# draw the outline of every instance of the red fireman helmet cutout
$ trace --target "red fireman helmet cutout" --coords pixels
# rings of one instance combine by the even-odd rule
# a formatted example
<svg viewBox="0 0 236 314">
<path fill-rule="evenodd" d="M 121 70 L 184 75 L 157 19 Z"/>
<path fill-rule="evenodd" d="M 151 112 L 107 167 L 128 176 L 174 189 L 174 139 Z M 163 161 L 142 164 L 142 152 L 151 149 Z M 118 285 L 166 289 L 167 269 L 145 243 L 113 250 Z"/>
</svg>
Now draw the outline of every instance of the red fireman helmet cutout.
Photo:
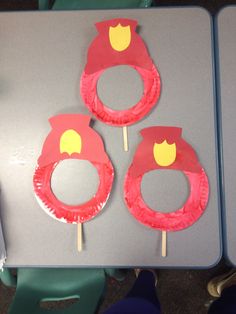
<svg viewBox="0 0 236 314">
<path fill-rule="evenodd" d="M 203 168 L 199 162 L 196 154 L 193 148 L 181 137 L 182 129 L 175 127 L 168 127 L 157 126 L 144 129 L 140 132 L 143 138 L 137 149 L 131 165 L 126 175 L 124 185 L 124 196 L 126 204 L 129 210 L 134 217 L 143 224 L 152 228 L 164 231 L 176 231 L 181 230 L 190 226 L 202 215 L 207 205 L 209 194 L 209 185 L 207 176 Z M 189 183 L 190 189 L 189 195 L 183 207 L 176 210 L 177 211 L 167 213 L 155 211 L 147 206 L 142 197 L 140 189 L 143 175 L 148 172 L 156 169 L 161 170 L 168 169 L 179 170 L 183 172 L 187 178 Z"/>
<path fill-rule="evenodd" d="M 82 97 L 89 110 L 101 121 L 107 124 L 115 126 L 128 126 L 140 120 L 155 106 L 160 95 L 160 75 L 148 53 L 147 49 L 141 37 L 136 33 L 137 21 L 123 18 L 116 19 L 100 22 L 96 24 L 98 34 L 89 47 L 87 57 L 87 63 L 81 78 L 80 88 Z M 132 67 L 139 73 L 143 80 L 144 88 L 142 97 L 138 103 L 126 110 L 113 110 L 105 105 L 100 99 L 97 93 L 97 83 L 99 78 L 106 69 L 117 65 L 127 65 Z"/>
<path fill-rule="evenodd" d="M 38 160 L 38 165 L 36 168 L 33 179 L 34 190 L 37 199 L 41 206 L 48 214 L 61 221 L 69 223 L 83 223 L 91 219 L 100 212 L 107 200 L 111 191 L 114 175 L 113 167 L 105 151 L 102 139 L 93 129 L 89 127 L 90 117 L 78 114 L 65 114 L 52 117 L 49 119 L 52 129 L 44 142 L 41 154 Z M 97 192 L 90 200 L 82 204 L 73 206 L 65 204 L 56 198 L 51 188 L 51 177 L 54 170 L 58 163 L 65 159 L 80 159 L 90 161 L 96 169 L 100 180 Z"/>
</svg>

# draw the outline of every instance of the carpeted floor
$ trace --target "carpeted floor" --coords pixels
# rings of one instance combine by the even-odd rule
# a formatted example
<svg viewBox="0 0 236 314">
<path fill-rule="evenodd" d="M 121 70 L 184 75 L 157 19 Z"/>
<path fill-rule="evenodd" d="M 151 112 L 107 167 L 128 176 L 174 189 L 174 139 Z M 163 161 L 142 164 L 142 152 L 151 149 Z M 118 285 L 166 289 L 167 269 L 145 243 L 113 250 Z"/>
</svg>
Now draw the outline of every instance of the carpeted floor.
<svg viewBox="0 0 236 314">
<path fill-rule="evenodd" d="M 208 280 L 214 276 L 223 273 L 229 269 L 223 260 L 221 263 L 212 269 L 206 270 L 157 270 L 158 278 L 157 292 L 162 306 L 162 314 L 206 314 L 210 304 L 214 299 L 208 293 L 206 288 Z M 133 270 L 127 270 L 126 278 L 121 283 L 112 278 L 108 278 L 107 285 L 106 294 L 98 312 L 100 314 L 112 304 L 123 298 L 132 286 L 135 280 L 135 278 Z M 0 314 L 7 314 L 8 307 L 14 297 L 15 289 L 13 288 L 8 288 L 0 284 Z M 47 308 L 62 308 L 70 305 L 70 303 L 62 302 L 58 304 L 47 304 Z"/>
<path fill-rule="evenodd" d="M 206 314 L 209 307 L 214 298 L 209 295 L 206 288 L 208 281 L 214 276 L 223 273 L 229 269 L 223 260 L 217 266 L 211 269 L 207 270 L 157 270 L 158 278 L 157 293 L 161 303 L 162 309 L 162 314 Z M 111 279 L 108 282 L 108 290 L 104 301 L 99 312 L 100 314 L 112 304 L 124 297 L 131 287 L 135 279 L 133 270 L 130 270 L 127 275 L 126 279 L 122 282 L 117 282 Z"/>
<path fill-rule="evenodd" d="M 162 314 L 206 314 L 209 306 L 213 299 L 207 294 L 206 285 L 209 279 L 216 274 L 221 273 L 228 269 L 224 261 L 223 261 L 213 269 L 205 270 L 158 270 L 158 283 L 157 292 L 162 305 Z M 100 308 L 99 313 L 101 313 L 112 304 L 123 297 L 131 287 L 135 279 L 134 274 L 132 270 L 128 270 L 125 281 L 119 282 L 113 279 L 108 279 L 108 289 L 103 303 Z M 172 5 L 200 5 L 209 10 L 212 14 L 216 14 L 222 6 L 230 4 L 236 4 L 236 0 L 232 1 L 222 0 L 197 0 L 193 1 L 181 0 L 155 0 L 155 5 L 161 6 Z M 33 10 L 37 9 L 37 1 L 33 0 L 0 0 L 0 11 L 7 10 Z M 15 293 L 15 289 L 6 287 L 0 284 L 0 314 L 6 314 L 9 305 Z"/>
</svg>

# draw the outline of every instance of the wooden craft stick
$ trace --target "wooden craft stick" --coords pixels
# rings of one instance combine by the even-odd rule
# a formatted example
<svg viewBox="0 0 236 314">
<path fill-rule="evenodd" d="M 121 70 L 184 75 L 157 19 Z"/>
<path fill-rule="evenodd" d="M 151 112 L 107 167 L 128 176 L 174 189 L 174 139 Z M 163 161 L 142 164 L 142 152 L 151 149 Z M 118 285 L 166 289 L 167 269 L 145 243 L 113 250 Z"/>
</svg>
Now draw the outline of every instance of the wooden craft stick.
<svg viewBox="0 0 236 314">
<path fill-rule="evenodd" d="M 162 257 L 166 257 L 167 255 L 167 233 L 166 231 L 162 231 Z"/>
<path fill-rule="evenodd" d="M 78 227 L 77 231 L 78 231 L 77 237 L 78 235 L 77 239 L 78 251 L 80 252 L 82 251 L 83 241 L 83 235 L 82 224 L 80 223 L 78 223 Z"/>
<path fill-rule="evenodd" d="M 128 147 L 128 131 L 127 126 L 124 126 L 123 129 L 123 136 L 124 150 L 125 151 L 127 152 L 129 148 Z"/>
</svg>

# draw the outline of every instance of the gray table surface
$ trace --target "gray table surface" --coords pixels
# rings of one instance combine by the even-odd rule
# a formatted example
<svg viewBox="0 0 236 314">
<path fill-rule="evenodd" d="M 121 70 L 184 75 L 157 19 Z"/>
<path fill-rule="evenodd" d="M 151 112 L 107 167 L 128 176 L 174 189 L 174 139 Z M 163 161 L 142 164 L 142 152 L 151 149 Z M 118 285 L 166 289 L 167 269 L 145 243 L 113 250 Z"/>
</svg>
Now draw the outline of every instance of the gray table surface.
<svg viewBox="0 0 236 314">
<path fill-rule="evenodd" d="M 7 266 L 125 266 L 188 267 L 209 267 L 217 263 L 221 255 L 219 206 L 218 201 L 214 109 L 214 92 L 211 18 L 205 10 L 194 8 L 171 8 L 134 10 L 63 12 L 54 12 L 0 13 L 0 133 L 1 153 L 0 157 L 1 213 L 7 252 Z M 118 17 L 125 17 L 139 20 L 139 34 L 145 41 L 151 56 L 160 71 L 162 82 L 161 100 L 149 116 L 129 128 L 129 138 L 130 150 L 126 154 L 122 149 L 122 129 L 104 125 L 94 119 L 92 125 L 103 137 L 107 151 L 115 168 L 116 178 L 109 201 L 100 215 L 84 225 L 85 245 L 83 252 L 78 253 L 76 249 L 76 226 L 59 222 L 46 215 L 36 202 L 32 186 L 32 177 L 43 142 L 50 129 L 48 118 L 59 113 L 88 113 L 79 94 L 79 82 L 86 60 L 87 49 L 91 41 L 96 35 L 95 22 Z M 168 233 L 168 257 L 161 258 L 161 232 L 144 227 L 131 216 L 123 201 L 123 180 L 137 146 L 141 139 L 138 130 L 152 125 L 178 126 L 183 128 L 183 138 L 193 146 L 208 175 L 210 183 L 210 198 L 206 211 L 199 221 L 189 228 L 178 232 Z M 156 210 L 170 211 L 183 204 L 188 194 L 188 184 L 182 173 L 175 171 L 154 171 L 145 175 L 142 186 L 142 191 L 145 201 Z M 56 195 L 65 201 L 78 202 L 90 197 L 96 189 L 98 179 L 93 168 L 86 161 L 68 160 L 59 165 L 53 177 L 52 185 Z M 142 95 L 142 82 L 135 71 L 126 66 L 120 66 L 106 71 L 99 81 L 98 92 L 101 98 L 112 107 L 119 109 L 124 107 L 124 103 L 132 104 Z"/>
<path fill-rule="evenodd" d="M 218 82 L 219 100 L 221 112 L 221 131 L 223 166 L 223 182 L 224 218 L 224 241 L 226 250 L 226 254 L 229 260 L 236 266 L 236 232 L 235 228 L 236 216 L 236 197 L 235 193 L 236 183 L 236 174 L 235 160 L 236 144 L 235 140 L 236 128 L 236 110 L 235 106 L 236 94 L 236 42 L 235 38 L 236 26 L 236 7 L 230 6 L 220 11 L 217 19 L 218 41 L 219 56 L 218 57 L 218 71 L 219 77 Z"/>
</svg>

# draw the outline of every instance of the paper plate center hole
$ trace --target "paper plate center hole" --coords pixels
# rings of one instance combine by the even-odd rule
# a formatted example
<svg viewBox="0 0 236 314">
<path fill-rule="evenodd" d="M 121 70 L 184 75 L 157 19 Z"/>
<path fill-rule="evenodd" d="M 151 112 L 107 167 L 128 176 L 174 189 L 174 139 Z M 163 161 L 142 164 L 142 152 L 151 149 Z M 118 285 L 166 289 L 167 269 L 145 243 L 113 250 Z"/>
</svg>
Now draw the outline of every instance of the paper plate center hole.
<svg viewBox="0 0 236 314">
<path fill-rule="evenodd" d="M 141 183 L 141 190 L 142 196 L 146 204 L 152 209 L 156 211 L 165 212 L 163 213 L 175 211 L 183 206 L 187 199 L 189 195 L 189 186 L 188 181 L 183 172 L 175 170 L 154 170 L 145 174 Z"/>
<path fill-rule="evenodd" d="M 53 192 L 58 199 L 62 202 L 69 205 L 75 205 L 82 204 L 86 202 L 92 198 L 96 193 L 98 188 L 99 182 L 99 177 L 96 169 L 89 161 L 76 159 L 67 159 L 60 162 L 57 166 L 53 172 L 51 179 L 51 187 Z"/>
<path fill-rule="evenodd" d="M 124 110 L 129 108 L 136 104 L 141 98 L 143 93 L 143 82 L 138 72 L 131 67 L 123 65 L 121 66 L 116 66 L 106 69 L 101 76 L 98 81 L 97 88 L 97 92 L 102 102 L 108 107 L 114 110 Z"/>
</svg>

